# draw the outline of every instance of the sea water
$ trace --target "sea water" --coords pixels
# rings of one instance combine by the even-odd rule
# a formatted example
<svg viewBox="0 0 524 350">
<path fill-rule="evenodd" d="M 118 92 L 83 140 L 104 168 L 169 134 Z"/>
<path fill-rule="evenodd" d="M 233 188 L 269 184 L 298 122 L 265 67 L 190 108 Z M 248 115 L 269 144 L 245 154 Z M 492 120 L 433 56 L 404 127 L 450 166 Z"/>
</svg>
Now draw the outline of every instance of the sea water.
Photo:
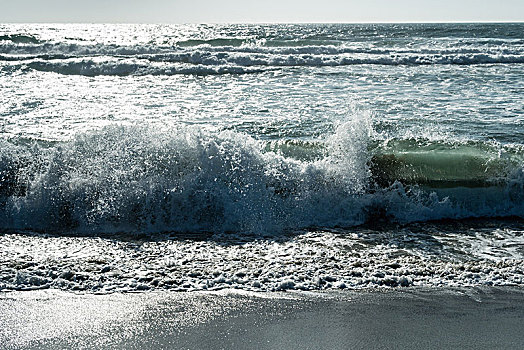
<svg viewBox="0 0 524 350">
<path fill-rule="evenodd" d="M 121 291 L 164 288 L 179 290 L 218 289 L 228 287 L 257 290 L 432 286 L 524 285 L 524 24 L 498 24 L 131 25 L 99 24 L 3 24 L 0 32 L 0 289 L 54 288 L 97 291 Z"/>
</svg>

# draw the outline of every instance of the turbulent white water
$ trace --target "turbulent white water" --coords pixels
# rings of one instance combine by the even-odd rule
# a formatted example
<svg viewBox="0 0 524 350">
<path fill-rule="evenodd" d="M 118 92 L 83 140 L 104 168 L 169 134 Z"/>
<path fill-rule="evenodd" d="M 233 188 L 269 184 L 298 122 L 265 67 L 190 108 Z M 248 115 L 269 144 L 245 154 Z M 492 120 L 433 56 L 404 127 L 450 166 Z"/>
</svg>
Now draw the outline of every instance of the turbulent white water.
<svg viewBox="0 0 524 350">
<path fill-rule="evenodd" d="M 107 127 L 99 131 L 83 134 L 68 142 L 56 144 L 42 143 L 14 144 L 3 141 L 1 155 L 3 180 L 1 217 L 3 229 L 25 229 L 76 233 L 139 232 L 217 232 L 278 233 L 285 230 L 313 227 L 347 227 L 370 222 L 378 218 L 402 223 L 447 218 L 521 216 L 523 189 L 521 160 L 524 154 L 518 150 L 479 144 L 393 144 L 369 149 L 373 131 L 367 119 L 356 117 L 337 126 L 333 134 L 316 143 L 266 143 L 232 131 L 211 132 L 192 127 L 163 129 L 135 126 Z"/>
<path fill-rule="evenodd" d="M 296 25 L 44 25 L 0 24 L 0 226 L 5 244 L 0 288 L 15 289 L 50 287 L 103 290 L 146 288 L 200 289 L 230 285 L 263 289 L 431 285 L 521 284 L 523 199 L 524 195 L 524 41 L 522 24 Z M 144 245 L 160 234 L 165 238 L 158 251 L 136 256 L 144 262 L 149 258 L 191 262 L 190 269 L 173 262 L 177 283 L 168 283 L 160 260 L 146 270 L 158 276 L 142 285 L 132 271 L 126 236 L 139 237 Z M 80 244 L 79 252 L 101 249 L 114 255 L 111 262 L 96 254 L 109 267 L 99 275 L 92 263 L 77 256 L 60 271 L 41 261 L 63 259 L 32 248 L 33 240 L 53 251 L 52 244 Z M 267 244 L 295 251 L 285 259 L 321 272 L 327 252 L 337 255 L 325 275 L 302 268 L 293 269 L 277 259 L 268 259 L 281 267 L 278 273 L 266 267 L 261 255 Z M 184 233 L 204 239 L 207 258 L 190 255 L 202 248 L 197 241 L 177 241 Z M 122 239 L 123 245 L 114 249 L 99 247 L 96 237 Z M 216 267 L 227 254 L 238 254 L 238 272 L 231 261 Z M 107 283 L 93 280 L 106 279 L 107 270 L 122 271 Z M 434 234 L 412 233 L 418 225 L 430 231 L 435 224 Z M 321 237 L 326 250 L 312 243 L 310 236 Z M 467 264 L 480 264 L 484 272 L 473 272 Z M 13 248 L 21 244 L 28 249 L 13 255 Z M 439 254 L 445 254 L 446 264 L 438 262 Z M 420 240 L 420 247 L 405 243 Z M 231 247 L 222 251 L 220 241 Z M 429 272 L 420 275 L 421 265 Z"/>
</svg>

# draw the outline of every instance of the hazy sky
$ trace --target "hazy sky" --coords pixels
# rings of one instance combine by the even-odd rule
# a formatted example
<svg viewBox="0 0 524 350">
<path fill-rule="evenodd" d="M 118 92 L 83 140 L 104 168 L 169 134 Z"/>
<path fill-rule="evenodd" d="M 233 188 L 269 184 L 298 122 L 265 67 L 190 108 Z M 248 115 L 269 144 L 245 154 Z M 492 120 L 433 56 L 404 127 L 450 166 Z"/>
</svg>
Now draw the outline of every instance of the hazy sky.
<svg viewBox="0 0 524 350">
<path fill-rule="evenodd" d="M 157 23 L 205 23 L 228 22 L 415 22 L 470 21 L 524 21 L 524 0 L 345 0 L 265 0 L 259 1 L 237 0 L 70 0 L 0 0 L 0 22 L 134 22 Z"/>
</svg>

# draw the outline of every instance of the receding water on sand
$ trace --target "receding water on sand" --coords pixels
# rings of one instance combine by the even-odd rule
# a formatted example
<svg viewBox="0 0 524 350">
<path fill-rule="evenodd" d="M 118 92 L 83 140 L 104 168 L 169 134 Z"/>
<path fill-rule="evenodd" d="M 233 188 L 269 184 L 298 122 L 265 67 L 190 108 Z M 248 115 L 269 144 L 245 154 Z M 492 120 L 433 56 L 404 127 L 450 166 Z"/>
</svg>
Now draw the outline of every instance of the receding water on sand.
<svg viewBox="0 0 524 350">
<path fill-rule="evenodd" d="M 383 349 L 436 349 L 449 348 L 472 349 L 519 349 L 524 341 L 524 293 L 520 288 L 492 288 L 460 289 L 414 289 L 399 291 L 307 293 L 301 292 L 255 293 L 234 291 L 174 293 L 158 292 L 131 294 L 96 295 L 54 291 L 43 291 L 3 293 L 0 297 L 0 339 L 5 349 L 54 349 L 59 348 L 110 349 L 156 349 L 160 348 L 189 349 Z"/>
</svg>

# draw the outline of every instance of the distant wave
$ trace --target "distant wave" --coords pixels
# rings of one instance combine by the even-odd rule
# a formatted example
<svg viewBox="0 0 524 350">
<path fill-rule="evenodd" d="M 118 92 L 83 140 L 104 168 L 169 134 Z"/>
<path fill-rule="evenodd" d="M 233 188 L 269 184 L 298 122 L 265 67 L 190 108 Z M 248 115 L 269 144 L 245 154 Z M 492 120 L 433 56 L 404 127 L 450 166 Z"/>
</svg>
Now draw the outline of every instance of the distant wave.
<svg viewBox="0 0 524 350">
<path fill-rule="evenodd" d="M 205 75 L 218 74 L 239 74 L 263 72 L 273 68 L 309 66 L 307 67 L 331 67 L 351 65 L 418 65 L 449 64 L 460 65 L 481 64 L 524 63 L 524 56 L 483 55 L 437 56 L 370 56 L 362 57 L 301 55 L 295 56 L 235 55 L 198 53 L 187 54 L 175 54 L 156 56 L 150 56 L 142 59 L 101 57 L 95 58 L 77 58 L 61 59 L 57 58 L 32 60 L 28 62 L 20 61 L 19 68 L 28 67 L 35 70 L 70 75 L 83 75 L 87 76 L 110 75 L 124 76 L 129 75 L 164 75 L 187 74 Z"/>
<path fill-rule="evenodd" d="M 267 46 L 268 42 L 250 43 L 242 39 L 211 39 L 209 40 L 188 40 L 172 46 L 139 45 L 127 46 L 98 44 L 58 43 L 40 43 L 32 42 L 21 44 L 8 40 L 4 43 L 0 42 L 0 61 L 11 62 L 21 68 L 28 66 L 32 69 L 67 74 L 94 75 L 195 74 L 249 73 L 263 71 L 268 67 L 280 68 L 289 67 L 332 67 L 352 65 L 469 65 L 492 64 L 524 64 L 524 48 L 518 45 L 514 46 L 471 46 L 465 45 L 454 47 L 423 47 L 407 48 L 366 46 L 365 42 L 354 46 L 339 45 Z M 167 63 L 192 65 L 196 67 L 167 66 Z M 158 63 L 164 64 L 161 68 Z"/>
<path fill-rule="evenodd" d="M 161 47 L 150 45 L 122 46 L 118 45 L 95 44 L 91 45 L 87 44 L 67 43 L 60 42 L 56 43 L 47 42 L 35 45 L 19 45 L 9 42 L 7 43 L 0 43 L 0 53 L 13 59 L 18 56 L 23 59 L 59 56 L 69 58 L 88 56 L 110 55 L 115 56 L 131 56 L 141 54 L 150 54 L 159 53 L 167 51 L 172 51 L 174 47 Z"/>
<path fill-rule="evenodd" d="M 518 147 L 505 147 L 483 143 L 452 143 L 409 140 L 373 141 L 367 119 L 355 118 L 337 126 L 336 132 L 321 142 L 296 141 L 262 142 L 232 131 L 209 133 L 192 128 L 181 128 L 162 131 L 150 128 L 116 126 L 81 135 L 68 142 L 42 145 L 13 141 L 0 141 L 0 229 L 22 229 L 77 232 L 167 231 L 188 232 L 277 232 L 314 226 L 329 227 L 358 225 L 370 221 L 383 220 L 403 222 L 472 217 L 524 216 L 524 151 Z"/>
<path fill-rule="evenodd" d="M 226 38 L 215 38 L 213 39 L 191 39 L 180 41 L 178 41 L 176 45 L 181 47 L 200 46 L 202 45 L 217 46 L 221 47 L 226 46 L 231 46 L 236 47 L 244 45 L 250 42 L 248 39 Z"/>
<path fill-rule="evenodd" d="M 35 37 L 31 35 L 25 34 L 8 34 L 6 35 L 0 35 L 0 42 L 4 41 L 8 41 L 17 44 L 37 44 L 41 42 L 40 40 L 39 40 Z"/>
<path fill-rule="evenodd" d="M 226 53 L 219 53 L 203 51 L 188 52 L 153 55 L 148 57 L 151 61 L 172 62 L 180 62 L 196 64 L 216 65 L 225 64 L 235 64 L 241 66 L 275 66 L 279 67 L 306 66 L 337 66 L 366 64 L 387 65 L 420 65 L 443 64 L 457 64 L 461 65 L 474 64 L 524 63 L 524 55 L 480 54 L 433 55 L 415 54 L 386 54 L 376 55 L 372 54 L 338 55 L 296 54 L 274 54 L 270 55 L 264 54 Z"/>
<path fill-rule="evenodd" d="M 81 75 L 88 76 L 111 75 L 119 76 L 136 75 L 173 75 L 182 74 L 205 75 L 228 74 L 236 74 L 257 73 L 265 70 L 254 67 L 245 67 L 229 65 L 218 66 L 198 64 L 172 64 L 168 65 L 164 64 L 157 65 L 153 65 L 138 61 L 130 60 L 96 60 L 84 59 L 74 60 L 33 61 L 27 64 L 28 67 L 35 70 L 47 72 L 53 72 L 66 75 Z"/>
<path fill-rule="evenodd" d="M 434 40 L 420 37 L 414 38 L 409 42 L 390 40 L 385 36 L 381 37 L 376 37 L 372 40 L 361 38 L 344 39 L 328 38 L 273 38 L 269 37 L 253 38 L 238 38 L 234 37 L 202 39 L 194 38 L 183 40 L 171 40 L 167 41 L 132 44 L 103 43 L 79 38 L 58 38 L 44 41 L 28 34 L 5 34 L 0 36 L 0 52 L 15 54 L 59 53 L 68 54 L 122 54 L 159 53 L 176 50 L 203 50 L 227 52 L 247 52 L 275 54 L 331 54 L 354 53 L 425 53 L 429 54 L 488 53 L 494 51 L 502 53 L 521 53 L 524 49 L 524 39 L 470 38 L 464 38 L 449 40 L 445 38 Z"/>
</svg>

